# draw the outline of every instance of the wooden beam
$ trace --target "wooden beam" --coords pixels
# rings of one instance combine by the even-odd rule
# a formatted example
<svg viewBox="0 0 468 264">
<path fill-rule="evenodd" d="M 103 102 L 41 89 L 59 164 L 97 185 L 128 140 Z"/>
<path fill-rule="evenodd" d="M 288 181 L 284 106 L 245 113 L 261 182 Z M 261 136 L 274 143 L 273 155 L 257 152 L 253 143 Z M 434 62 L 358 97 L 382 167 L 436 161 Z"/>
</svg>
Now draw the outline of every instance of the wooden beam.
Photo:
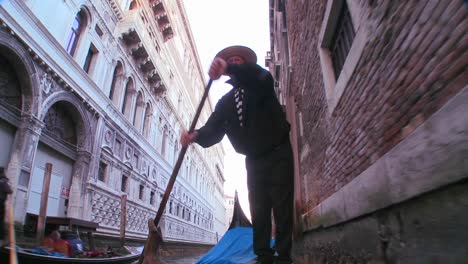
<svg viewBox="0 0 468 264">
<path fill-rule="evenodd" d="M 122 248 L 125 244 L 125 237 L 126 219 L 126 213 L 127 195 L 125 194 L 121 196 L 121 212 L 120 231 L 120 244 Z"/>
<path fill-rule="evenodd" d="M 51 163 L 46 163 L 46 165 L 44 175 L 42 191 L 40 205 L 40 209 L 37 222 L 37 226 L 36 230 L 37 232 L 36 236 L 36 240 L 37 246 L 41 244 L 44 238 L 44 233 L 46 224 L 47 208 L 50 184 L 51 179 L 52 167 L 53 167 Z"/>
</svg>

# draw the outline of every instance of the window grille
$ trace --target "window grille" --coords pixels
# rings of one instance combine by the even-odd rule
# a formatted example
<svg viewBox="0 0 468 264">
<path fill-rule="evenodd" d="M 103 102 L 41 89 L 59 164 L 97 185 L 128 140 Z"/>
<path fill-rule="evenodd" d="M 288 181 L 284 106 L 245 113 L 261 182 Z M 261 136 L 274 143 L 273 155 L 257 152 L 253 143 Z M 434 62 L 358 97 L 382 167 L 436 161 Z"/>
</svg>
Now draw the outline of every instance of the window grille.
<svg viewBox="0 0 468 264">
<path fill-rule="evenodd" d="M 333 64 L 334 72 L 337 79 L 340 74 L 347 56 L 349 52 L 355 36 L 355 31 L 352 22 L 350 14 L 346 1 L 344 1 L 340 11 L 339 15 L 336 29 L 333 36 L 330 48 L 331 57 Z"/>
</svg>

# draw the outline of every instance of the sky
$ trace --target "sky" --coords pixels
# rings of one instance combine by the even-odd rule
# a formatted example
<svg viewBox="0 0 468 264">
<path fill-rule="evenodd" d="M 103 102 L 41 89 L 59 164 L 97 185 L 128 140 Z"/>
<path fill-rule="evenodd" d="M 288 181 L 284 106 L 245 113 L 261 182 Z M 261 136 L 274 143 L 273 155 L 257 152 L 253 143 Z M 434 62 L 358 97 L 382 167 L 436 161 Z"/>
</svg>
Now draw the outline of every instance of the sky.
<svg viewBox="0 0 468 264">
<path fill-rule="evenodd" d="M 270 47 L 269 34 L 269 15 L 268 11 L 269 5 L 269 0 L 183 0 L 188 17 L 193 36 L 195 40 L 200 60 L 206 73 L 215 55 L 224 48 L 233 45 L 243 45 L 249 47 L 256 53 L 258 60 L 257 62 L 260 66 L 265 67 L 265 56 Z M 236 189 L 239 195 L 239 200 L 244 212 L 250 218 L 244 156 L 236 153 L 226 136 L 222 142 L 226 155 L 224 159 L 224 174 L 226 181 L 224 185 L 225 193 L 233 196 Z M 213 82 L 210 92 L 210 97 L 214 106 L 219 98 L 230 90 L 231 86 L 223 83 L 227 79 L 224 77 L 219 80 Z M 206 80 L 208 80 L 207 74 L 205 74 Z"/>
</svg>

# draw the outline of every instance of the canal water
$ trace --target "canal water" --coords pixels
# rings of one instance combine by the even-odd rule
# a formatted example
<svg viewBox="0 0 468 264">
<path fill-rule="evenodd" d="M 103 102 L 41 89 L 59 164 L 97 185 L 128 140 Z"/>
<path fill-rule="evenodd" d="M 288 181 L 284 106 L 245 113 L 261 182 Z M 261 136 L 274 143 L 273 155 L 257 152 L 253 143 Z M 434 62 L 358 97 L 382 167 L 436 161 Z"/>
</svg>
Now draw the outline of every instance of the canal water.
<svg viewBox="0 0 468 264">
<path fill-rule="evenodd" d="M 175 256 L 169 256 L 163 257 L 160 259 L 166 262 L 164 263 L 171 264 L 193 264 L 203 255 L 198 255 L 194 256 L 185 256 L 181 257 Z"/>
</svg>

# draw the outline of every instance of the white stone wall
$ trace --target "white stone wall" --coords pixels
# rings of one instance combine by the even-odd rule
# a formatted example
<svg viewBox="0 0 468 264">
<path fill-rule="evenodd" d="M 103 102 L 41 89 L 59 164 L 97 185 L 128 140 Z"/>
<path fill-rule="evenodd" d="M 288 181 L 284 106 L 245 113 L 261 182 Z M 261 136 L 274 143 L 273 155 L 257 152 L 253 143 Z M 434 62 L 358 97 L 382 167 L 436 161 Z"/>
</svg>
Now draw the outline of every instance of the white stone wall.
<svg viewBox="0 0 468 264">
<path fill-rule="evenodd" d="M 86 127 L 84 131 L 86 154 L 73 173 L 73 205 L 80 209 L 73 216 L 100 223 L 99 232 L 117 235 L 120 224 L 120 196 L 128 194 L 127 215 L 127 236 L 144 237 L 147 231 L 146 221 L 155 215 L 180 149 L 179 137 L 182 129 L 188 129 L 205 86 L 204 76 L 181 1 L 162 1 L 174 35 L 167 37 L 158 25 L 158 18 L 146 1 L 137 10 L 127 10 L 130 1 L 89 1 L 30 0 L 5 2 L 0 9 L 0 18 L 39 65 L 47 71 L 55 86 L 49 94 L 72 93 L 84 107 L 82 113 Z M 168 204 L 163 222 L 166 239 L 170 240 L 209 243 L 215 243 L 215 233 L 224 228 L 224 223 L 216 220 L 225 208 L 219 197 L 223 196 L 223 179 L 217 176 L 217 167 L 223 169 L 223 148 L 219 145 L 209 150 L 194 146 L 189 148 L 170 200 L 174 209 L 180 207 L 178 214 L 175 209 L 170 213 Z M 71 57 L 65 49 L 75 15 L 83 9 L 87 17 L 86 27 L 82 31 L 75 53 Z M 118 104 L 109 98 L 114 70 L 118 61 L 123 65 L 123 74 L 119 80 L 120 90 L 130 78 L 134 84 L 134 91 L 123 95 Z M 132 48 L 144 47 L 161 80 L 155 84 L 148 81 L 148 73 L 142 69 L 142 62 L 135 59 Z M 143 135 L 144 110 L 137 110 L 136 98 L 139 93 L 145 106 L 150 104 L 153 112 L 148 118 L 148 135 Z M 124 35 L 130 30 L 136 30 L 140 41 L 136 46 L 126 45 Z M 83 69 L 91 44 L 97 51 L 88 74 Z M 213 103 L 206 101 L 199 123 L 204 123 L 213 109 Z M 129 115 L 122 114 L 121 109 L 124 98 L 131 101 Z M 99 164 L 105 164 L 105 181 L 98 180 Z M 55 101 L 49 101 L 37 97 L 39 108 L 49 106 Z M 128 176 L 127 191 L 121 192 L 122 175 Z M 21 220 L 26 212 L 17 212 L 16 220 Z M 38 119 L 44 116 L 47 109 L 40 109 Z M 150 203 L 151 192 L 154 192 L 154 203 Z M 165 91 L 160 92 L 156 88 L 165 86 Z M 23 188 L 23 195 L 27 195 L 28 190 Z M 34 155 L 29 157 L 32 164 Z"/>
</svg>

